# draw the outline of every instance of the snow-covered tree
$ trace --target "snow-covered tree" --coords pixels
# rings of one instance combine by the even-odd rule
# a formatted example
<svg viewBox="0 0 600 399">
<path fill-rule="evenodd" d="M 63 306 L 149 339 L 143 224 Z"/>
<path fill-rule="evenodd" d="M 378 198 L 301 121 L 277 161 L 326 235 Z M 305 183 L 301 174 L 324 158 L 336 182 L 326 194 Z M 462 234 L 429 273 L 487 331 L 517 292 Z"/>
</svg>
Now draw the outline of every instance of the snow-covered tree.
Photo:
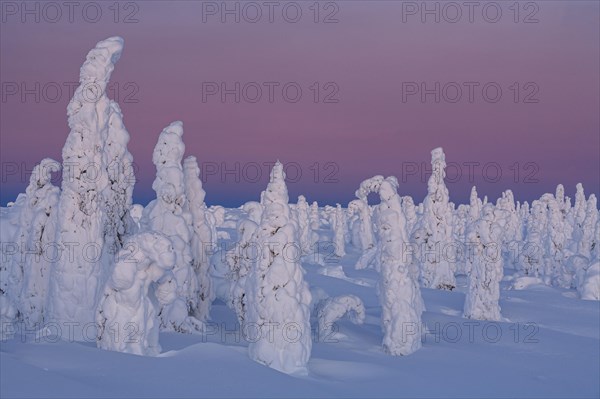
<svg viewBox="0 0 600 399">
<path fill-rule="evenodd" d="M 420 289 L 410 268 L 412 261 L 411 251 L 407 250 L 409 243 L 405 220 L 401 205 L 401 199 L 397 192 L 398 184 L 395 177 L 384 178 L 379 175 L 362 182 L 355 195 L 360 198 L 366 198 L 369 192 L 374 192 L 379 194 L 381 201 L 377 208 L 375 221 L 378 234 L 378 242 L 381 248 L 380 257 L 380 280 L 378 286 L 378 293 L 382 307 L 382 326 L 384 334 L 383 347 L 386 352 L 392 355 L 408 355 L 421 348 L 421 315 L 424 309 L 424 304 L 421 296 Z"/>
<path fill-rule="evenodd" d="M 125 236 L 132 233 L 133 221 L 129 213 L 132 203 L 132 198 L 135 181 L 133 159 L 127 148 L 130 137 L 123 123 L 123 116 L 119 105 L 111 100 L 107 134 L 102 155 L 108 180 L 106 185 L 101 192 L 101 197 L 103 214 L 104 257 L 112 258 L 122 246 Z"/>
<path fill-rule="evenodd" d="M 340 204 L 336 204 L 335 210 L 329 214 L 330 218 L 330 221 L 333 231 L 334 254 L 339 257 L 344 257 L 346 254 L 345 250 L 346 236 L 347 233 L 346 228 L 346 221 L 344 212 Z"/>
<path fill-rule="evenodd" d="M 254 237 L 254 242 L 260 253 L 254 262 L 246 283 L 247 306 L 246 324 L 259 329 L 258 339 L 249 343 L 249 354 L 251 359 L 285 373 L 305 373 L 312 346 L 310 326 L 310 313 L 311 295 L 303 276 L 304 272 L 299 262 L 299 248 L 297 234 L 294 223 L 290 220 L 289 198 L 282 164 L 278 161 L 272 169 L 267 189 L 262 193 L 261 200 L 264 209 L 260 225 Z"/>
<path fill-rule="evenodd" d="M 187 199 L 185 209 L 191 216 L 191 223 L 189 227 L 192 233 L 191 240 L 192 266 L 195 272 L 198 283 L 198 296 L 194 312 L 194 316 L 201 321 L 206 321 L 209 317 L 210 308 L 215 296 L 209 271 L 210 265 L 209 255 L 212 249 L 213 240 L 210 227 L 206 215 L 207 209 L 204 200 L 206 194 L 202 186 L 202 182 L 200 179 L 200 170 L 195 156 L 189 156 L 184 161 L 183 168 L 185 184 L 185 194 Z"/>
<path fill-rule="evenodd" d="M 597 201 L 595 194 L 591 194 L 588 199 L 586 207 L 586 214 L 581 226 L 581 237 L 577 244 L 577 254 L 585 257 L 591 260 L 594 248 L 597 243 L 597 239 L 594 235 L 599 216 L 598 214 Z"/>
<path fill-rule="evenodd" d="M 319 229 L 321 224 L 318 203 L 314 200 L 312 204 L 311 204 L 309 216 L 310 218 L 310 225 L 312 230 L 315 231 Z"/>
<path fill-rule="evenodd" d="M 375 241 L 370 209 L 368 203 L 362 199 L 358 199 L 351 201 L 348 205 L 348 212 L 353 215 L 357 215 L 357 219 L 355 225 L 356 234 L 358 239 L 357 246 L 361 251 L 365 251 L 369 250 L 375 246 Z"/>
<path fill-rule="evenodd" d="M 238 241 L 233 249 L 229 250 L 226 255 L 229 271 L 229 300 L 228 305 L 236 312 L 240 325 L 244 324 L 245 319 L 247 298 L 246 293 L 246 280 L 250 272 L 253 263 L 259 254 L 258 249 L 253 241 L 254 235 L 258 228 L 258 224 L 262 214 L 262 206 L 257 202 L 246 202 L 242 208 L 247 216 L 240 217 L 237 226 L 237 233 Z"/>
<path fill-rule="evenodd" d="M 473 319 L 501 321 L 500 307 L 498 303 L 500 294 L 499 284 L 503 276 L 501 249 L 502 235 L 502 229 L 496 222 L 497 215 L 495 215 L 493 204 L 485 204 L 482 210 L 482 216 L 476 223 L 468 238 L 470 242 L 475 244 L 473 267 L 469 276 L 469 287 L 464 306 L 464 317 Z"/>
<path fill-rule="evenodd" d="M 107 282 L 96 313 L 96 322 L 98 326 L 97 344 L 99 348 L 139 355 L 154 356 L 160 354 L 159 333 L 158 304 L 152 298 L 160 297 L 165 301 L 176 299 L 175 285 L 169 284 L 171 270 L 175 264 L 176 258 L 169 238 L 157 232 L 145 232 L 130 237 L 118 254 L 111 276 Z"/>
<path fill-rule="evenodd" d="M 381 202 L 377 221 L 382 243 L 381 262 L 381 281 L 379 290 L 382 306 L 384 337 L 383 345 L 385 350 L 392 355 L 407 355 L 421 348 L 420 333 L 421 316 L 424 306 L 419 288 L 410 271 L 410 261 L 401 257 L 407 257 L 406 250 L 402 247 L 408 244 L 408 235 L 399 197 L 397 193 L 397 180 L 388 178 L 382 182 L 378 192 L 381 198 Z"/>
<path fill-rule="evenodd" d="M 161 132 L 153 154 L 153 162 L 156 166 L 157 174 L 152 186 L 157 196 L 144 210 L 143 223 L 144 230 L 161 232 L 169 237 L 172 243 L 176 257 L 173 273 L 177 296 L 176 300 L 168 303 L 162 303 L 159 314 L 162 329 L 181 332 L 191 332 L 202 329 L 202 323 L 194 317 L 197 308 L 200 295 L 197 277 L 192 266 L 192 254 L 190 244 L 192 236 L 188 227 L 191 216 L 184 209 L 186 201 L 183 170 L 181 164 L 185 148 L 182 138 L 183 134 L 183 123 L 179 121 L 172 123 Z"/>
<path fill-rule="evenodd" d="M 321 339 L 328 337 L 334 332 L 333 325 L 342 318 L 347 315 L 350 320 L 353 324 L 363 324 L 365 317 L 365 310 L 364 305 L 361 299 L 354 295 L 343 295 L 323 300 L 319 305 L 317 313 L 319 337 Z"/>
<path fill-rule="evenodd" d="M 50 279 L 50 291 L 48 308 L 50 319 L 60 323 L 75 323 L 80 327 L 93 320 L 98 297 L 107 274 L 109 256 L 125 235 L 124 222 L 130 204 L 133 181 L 130 170 L 123 174 L 123 166 L 132 160 L 126 148 L 128 135 L 122 123 L 120 111 L 117 105 L 106 96 L 106 87 L 115 64 L 122 54 L 123 40 L 119 37 L 112 37 L 98 43 L 89 53 L 80 71 L 80 85 L 76 90 L 67 108 L 69 126 L 71 130 L 63 149 L 63 174 L 62 191 L 57 207 L 57 218 L 56 241 L 71 252 L 71 256 L 60 256 L 52 268 Z M 76 330 L 74 339 L 82 338 Z M 61 329 L 64 333 L 70 329 Z"/>
<path fill-rule="evenodd" d="M 298 222 L 299 243 L 303 254 L 309 254 L 312 249 L 312 245 L 314 241 L 312 238 L 312 232 L 310 227 L 309 208 L 308 204 L 304 196 L 300 195 L 297 202 L 296 211 Z"/>
<path fill-rule="evenodd" d="M 56 215 L 55 210 L 60 194 L 60 189 L 51 183 L 51 173 L 59 171 L 60 163 L 46 157 L 33 170 L 26 192 L 27 200 L 27 206 L 21 210 L 19 230 L 17 236 L 17 242 L 20 254 L 19 262 L 13 265 L 13 279 L 11 283 L 15 301 L 21 319 L 29 329 L 39 328 L 44 321 L 49 282 L 49 276 L 52 258 L 49 248 L 53 243 L 56 230 Z"/>
<path fill-rule="evenodd" d="M 460 204 L 454 213 L 453 218 L 453 245 L 455 248 L 453 260 L 456 266 L 456 273 L 467 274 L 465 264 L 466 261 L 465 256 L 465 250 L 464 245 L 467 241 L 466 236 L 468 217 L 469 209 L 468 205 Z"/>
<path fill-rule="evenodd" d="M 403 196 L 402 199 L 402 207 L 405 217 L 407 226 L 407 230 L 411 235 L 417 222 L 418 217 L 417 216 L 417 206 L 415 206 L 413 198 L 410 196 Z"/>
<path fill-rule="evenodd" d="M 444 250 L 452 243 L 452 210 L 449 204 L 449 194 L 444 182 L 446 162 L 442 148 L 437 148 L 432 151 L 432 173 L 428 181 L 428 194 L 424 201 L 423 215 L 420 219 L 413 236 L 419 247 L 419 258 L 422 284 L 429 288 L 452 290 L 457 286 L 453 271 L 453 267 L 443 255 Z"/>
<path fill-rule="evenodd" d="M 544 272 L 544 235 L 546 230 L 547 220 L 547 214 L 545 204 L 539 200 L 534 200 L 531 205 L 531 210 L 525 225 L 525 241 L 522 248 L 519 251 L 519 258 L 520 268 L 525 275 L 529 276 L 538 277 L 543 276 Z"/>
</svg>

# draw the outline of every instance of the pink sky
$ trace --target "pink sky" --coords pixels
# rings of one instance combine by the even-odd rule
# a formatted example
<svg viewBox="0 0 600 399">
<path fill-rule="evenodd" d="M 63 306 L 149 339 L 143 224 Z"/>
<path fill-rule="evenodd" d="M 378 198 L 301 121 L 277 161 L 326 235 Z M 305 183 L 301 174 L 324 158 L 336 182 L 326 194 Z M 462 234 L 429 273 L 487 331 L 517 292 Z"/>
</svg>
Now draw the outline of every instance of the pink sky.
<svg viewBox="0 0 600 399">
<path fill-rule="evenodd" d="M 422 23 L 419 15 L 409 15 L 403 23 L 402 2 L 337 2 L 339 23 L 314 23 L 310 2 L 297 2 L 304 14 L 298 23 L 287 23 L 276 10 L 273 24 L 264 19 L 256 23 L 220 21 L 218 16 L 207 16 L 203 23 L 202 2 L 137 2 L 137 9 L 122 10 L 115 24 L 109 2 L 97 2 L 104 13 L 98 23 L 87 23 L 77 9 L 71 24 L 65 14 L 58 23 L 49 23 L 42 14 L 38 24 L 30 14 L 24 22 L 10 10 L 2 9 L 0 68 L 2 87 L 1 117 L 2 205 L 13 199 L 27 185 L 20 173 L 11 174 L 15 164 L 29 169 L 47 155 L 59 160 L 62 147 L 69 130 L 66 122 L 67 82 L 75 82 L 86 53 L 100 40 L 117 34 L 125 38 L 125 52 L 114 70 L 112 98 L 117 92 L 131 138 L 130 149 L 139 168 L 136 201 L 146 202 L 154 196 L 150 187 L 155 173 L 150 157 L 160 130 L 174 120 L 184 120 L 186 153 L 197 157 L 202 166 L 234 169 L 238 162 L 240 183 L 236 183 L 236 173 L 204 176 L 208 202 L 235 205 L 257 199 L 267 182 L 268 167 L 262 166 L 260 179 L 255 179 L 256 166 L 272 161 L 295 162 L 289 174 L 301 168 L 302 176 L 289 185 L 292 200 L 300 193 L 323 203 L 348 203 L 361 180 L 376 174 L 397 175 L 401 183 L 400 192 L 421 201 L 427 190 L 422 178 L 407 174 L 414 163 L 428 162 L 432 148 L 443 146 L 455 181 L 448 184 L 453 201 L 466 202 L 471 184 L 477 184 L 480 194 L 495 199 L 505 189 L 513 189 L 517 199 L 532 200 L 563 182 L 569 195 L 573 196 L 575 184 L 582 181 L 587 193 L 600 192 L 600 83 L 599 2 L 536 2 L 537 9 L 521 9 L 517 24 L 509 2 L 498 2 L 503 13 L 498 23 L 488 23 L 476 9 L 473 24 L 465 16 L 457 23 L 427 21 Z M 299 103 L 286 103 L 278 90 L 272 103 L 264 97 L 256 103 L 212 96 L 203 102 L 203 82 L 233 83 L 296 82 L 304 91 Z M 435 103 L 431 94 L 423 103 L 417 94 L 403 102 L 403 82 L 434 84 L 478 82 L 473 103 L 466 101 L 466 90 L 457 104 L 443 99 Z M 57 103 L 49 102 L 54 92 L 41 93 L 39 104 L 32 95 L 8 95 L 6 89 L 12 84 L 34 87 L 37 81 L 42 88 L 53 82 L 65 88 Z M 312 83 L 320 82 L 320 95 L 330 93 L 329 81 L 338 88 L 337 103 L 313 103 Z M 480 88 L 491 81 L 502 88 L 502 96 L 496 104 L 484 101 Z M 536 89 L 537 103 L 523 103 L 524 96 Z M 138 23 L 122 23 L 123 17 L 133 10 Z M 534 10 L 538 23 L 522 23 L 525 16 Z M 514 102 L 513 82 L 520 82 L 519 103 Z M 468 162 L 478 162 L 470 180 Z M 503 172 L 499 181 L 493 182 L 497 165 Z M 123 101 L 137 87 L 133 103 Z M 456 166 L 461 165 L 462 178 L 456 178 Z M 321 10 L 320 19 L 332 9 Z"/>
</svg>

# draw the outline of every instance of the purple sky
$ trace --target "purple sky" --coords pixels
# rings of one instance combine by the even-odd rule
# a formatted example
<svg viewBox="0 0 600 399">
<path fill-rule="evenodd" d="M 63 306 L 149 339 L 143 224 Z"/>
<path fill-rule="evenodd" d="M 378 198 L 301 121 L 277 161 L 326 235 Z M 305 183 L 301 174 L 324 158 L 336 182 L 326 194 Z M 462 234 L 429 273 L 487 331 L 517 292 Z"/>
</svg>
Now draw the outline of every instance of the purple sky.
<svg viewBox="0 0 600 399">
<path fill-rule="evenodd" d="M 448 185 L 452 201 L 466 202 L 472 184 L 494 201 L 504 189 L 512 188 L 517 199 L 533 200 L 562 182 L 571 197 L 578 182 L 583 183 L 587 193 L 600 193 L 600 105 L 599 2 L 521 2 L 517 24 L 511 2 L 497 2 L 503 12 L 497 23 L 486 22 L 480 5 L 474 11 L 472 24 L 466 7 L 460 20 L 453 24 L 444 20 L 454 18 L 455 10 L 448 8 L 438 24 L 432 15 L 402 15 L 409 2 L 337 2 L 336 23 L 314 23 L 313 2 L 297 2 L 303 13 L 298 23 L 287 23 L 281 14 L 284 2 L 275 8 L 274 23 L 268 22 L 267 7 L 260 21 L 234 23 L 232 15 L 222 24 L 219 15 L 203 15 L 203 2 L 136 2 L 137 8 L 121 9 L 116 24 L 111 2 L 96 2 L 103 12 L 97 24 L 84 20 L 80 6 L 69 23 L 66 7 L 58 23 L 51 23 L 56 10 L 41 10 L 39 23 L 30 14 L 21 22 L 22 2 L 14 2 L 20 9 L 2 9 L 0 30 L 2 98 L 0 119 L 3 205 L 27 187 L 25 172 L 47 155 L 58 160 L 67 134 L 66 107 L 69 100 L 68 82 L 75 82 L 86 53 L 100 40 L 117 34 L 125 38 L 125 51 L 114 72 L 111 98 L 118 94 L 131 140 L 130 149 L 139 168 L 134 200 L 144 203 L 155 196 L 150 187 L 155 171 L 150 157 L 159 133 L 172 120 L 184 120 L 186 153 L 197 157 L 203 167 L 208 204 L 236 205 L 256 199 L 267 183 L 269 161 L 296 162 L 287 171 L 296 182 L 289 185 L 291 199 L 301 194 L 323 203 L 348 203 L 360 181 L 375 174 L 396 175 L 401 182 L 400 192 L 421 201 L 427 190 L 421 167 L 430 160 L 430 150 L 441 145 L 451 166 Z M 272 104 L 265 85 L 262 99 L 254 104 L 244 97 L 236 104 L 231 94 L 222 102 L 219 94 L 202 99 L 206 82 L 225 82 L 229 87 L 250 82 L 278 82 Z M 419 94 L 402 98 L 408 82 L 447 85 L 438 104 L 431 93 L 423 103 Z M 302 88 L 302 97 L 297 103 L 285 102 L 280 89 L 290 81 Z M 10 94 L 6 91 L 15 84 L 33 89 L 38 81 L 40 86 L 39 104 L 33 95 Z M 481 88 L 489 82 L 488 99 L 495 95 L 494 84 L 503 90 L 497 103 L 486 102 Z M 449 101 L 456 93 L 452 81 L 463 88 L 462 98 L 456 104 Z M 322 1 L 320 21 L 336 9 Z M 337 86 L 336 104 L 321 101 Z M 464 82 L 476 82 L 472 104 Z M 319 82 L 320 102 L 314 103 L 312 83 Z M 54 82 L 64 89 L 55 103 Z M 132 11 L 138 23 L 121 22 Z M 239 170 L 221 177 L 222 167 L 234 170 L 238 162 Z M 492 19 L 496 10 L 488 8 L 486 19 Z M 523 23 L 530 13 L 537 23 Z M 247 9 L 247 17 L 252 19 L 255 10 Z M 246 97 L 255 97 L 250 86 Z M 498 165 L 503 176 L 496 179 Z M 417 166 L 417 175 L 409 174 Z"/>
</svg>

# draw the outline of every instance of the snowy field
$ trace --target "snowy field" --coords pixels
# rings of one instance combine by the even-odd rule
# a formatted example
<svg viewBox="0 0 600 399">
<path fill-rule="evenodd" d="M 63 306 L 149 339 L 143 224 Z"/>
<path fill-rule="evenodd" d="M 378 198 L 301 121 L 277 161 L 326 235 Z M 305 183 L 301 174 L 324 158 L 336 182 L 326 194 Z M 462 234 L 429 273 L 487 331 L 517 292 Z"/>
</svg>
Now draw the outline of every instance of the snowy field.
<svg viewBox="0 0 600 399">
<path fill-rule="evenodd" d="M 119 105 L 107 96 L 106 87 L 123 50 L 123 38 L 111 37 L 96 44 L 81 67 L 80 83 L 67 109 L 70 131 L 62 151 L 63 163 L 45 158 L 33 169 L 26 191 L 0 211 L 0 397 L 600 397 L 600 222 L 596 196 L 578 184 L 573 202 L 562 185 L 530 203 L 517 200 L 509 188 L 497 199 L 480 198 L 474 186 L 468 204 L 454 204 L 445 183 L 446 155 L 440 147 L 431 150 L 431 171 L 423 200 L 404 195 L 396 177 L 376 175 L 363 181 L 348 204 L 324 207 L 303 197 L 289 198 L 284 163 L 275 162 L 263 193 L 235 210 L 206 204 L 197 158 L 185 155 L 184 122 L 174 121 L 159 132 L 152 156 L 157 175 L 151 186 L 157 197 L 145 205 L 133 203 L 132 155 L 127 148 L 129 137 Z M 52 176 L 62 168 L 61 186 L 54 186 Z"/>
<path fill-rule="evenodd" d="M 355 294 L 363 300 L 366 310 L 364 325 L 354 325 L 346 320 L 340 320 L 338 335 L 315 338 L 307 376 L 299 377 L 286 375 L 253 362 L 247 356 L 247 343 L 240 335 L 235 314 L 219 301 L 212 305 L 210 335 L 187 335 L 161 332 L 160 340 L 164 353 L 154 359 L 96 349 L 95 342 L 80 343 L 52 342 L 52 337 L 42 338 L 36 343 L 34 334 L 26 336 L 27 344 L 18 338 L 1 343 L 1 397 L 14 397 L 314 397 L 596 397 L 600 396 L 599 329 L 600 311 L 598 302 L 579 300 L 575 291 L 535 285 L 522 290 L 509 290 L 511 270 L 505 270 L 506 276 L 502 284 L 500 304 L 505 321 L 499 322 L 476 321 L 462 318 L 467 279 L 458 277 L 458 288 L 452 292 L 429 289 L 421 289 L 427 309 L 422 320 L 430 331 L 423 338 L 423 347 L 412 355 L 403 357 L 389 356 L 382 351 L 381 310 L 374 287 L 378 274 L 372 270 L 356 271 L 353 266 L 358 255 L 355 250 L 342 259 L 340 263 L 326 266 L 332 270 L 341 265 L 345 276 L 324 276 L 322 266 L 305 264 L 309 285 L 323 289 L 329 295 Z"/>
</svg>

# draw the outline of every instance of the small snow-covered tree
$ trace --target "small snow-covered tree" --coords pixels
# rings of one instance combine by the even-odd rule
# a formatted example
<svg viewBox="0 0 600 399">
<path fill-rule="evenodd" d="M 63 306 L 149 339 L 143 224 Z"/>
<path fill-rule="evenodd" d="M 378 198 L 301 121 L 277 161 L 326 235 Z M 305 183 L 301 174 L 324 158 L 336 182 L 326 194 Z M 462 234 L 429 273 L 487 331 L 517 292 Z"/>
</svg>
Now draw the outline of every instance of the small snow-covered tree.
<svg viewBox="0 0 600 399">
<path fill-rule="evenodd" d="M 415 206 L 413 198 L 410 196 L 403 196 L 402 199 L 402 208 L 405 216 L 408 234 L 412 234 L 412 230 L 413 231 L 418 219 L 417 214 L 417 206 Z"/>
<path fill-rule="evenodd" d="M 206 206 L 204 200 L 206 194 L 202 186 L 202 182 L 200 179 L 200 170 L 195 156 L 189 156 L 184 161 L 183 168 L 185 184 L 185 194 L 187 199 L 185 209 L 191 216 L 191 223 L 188 227 L 192 233 L 191 240 L 192 266 L 195 272 L 198 283 L 198 296 L 194 311 L 194 315 L 198 320 L 205 321 L 209 318 L 210 308 L 215 296 L 209 271 L 210 265 L 209 256 L 213 240 L 210 227 L 206 215 Z"/>
<path fill-rule="evenodd" d="M 567 239 L 565 235 L 564 228 L 562 224 L 563 220 L 559 204 L 552 194 L 545 194 L 539 199 L 546 211 L 546 230 L 543 239 L 543 274 L 546 285 L 555 284 L 565 287 L 569 287 L 571 283 L 568 273 L 561 274 L 564 270 L 565 256 L 564 251 Z"/>
<path fill-rule="evenodd" d="M 432 173 L 428 181 L 428 193 L 424 201 L 423 215 L 420 219 L 413 237 L 419 246 L 419 258 L 422 284 L 429 288 L 452 290 L 457 286 L 453 271 L 453 267 L 442 253 L 452 241 L 452 210 L 449 204 L 449 194 L 444 182 L 446 162 L 442 148 L 437 148 L 432 151 Z"/>
<path fill-rule="evenodd" d="M 158 296 L 156 292 L 163 283 L 170 292 L 167 296 L 165 292 L 160 293 L 160 298 L 176 299 L 175 285 L 169 284 L 170 271 L 174 266 L 176 258 L 169 238 L 157 232 L 145 232 L 130 237 L 118 255 L 111 276 L 107 282 L 96 313 L 96 322 L 98 326 L 97 346 L 102 349 L 147 356 L 155 356 L 160 353 L 159 334 L 158 304 L 152 299 Z"/>
<path fill-rule="evenodd" d="M 581 237 L 577 244 L 577 254 L 585 257 L 591 260 L 594 248 L 597 243 L 597 239 L 594 235 L 599 216 L 598 214 L 597 201 L 595 194 L 591 194 L 588 199 L 586 209 L 586 214 L 581 227 Z"/>
<path fill-rule="evenodd" d="M 468 217 L 469 207 L 468 205 L 460 204 L 454 213 L 453 218 L 453 245 L 455 249 L 453 261 L 456 265 L 456 269 L 457 273 L 466 274 L 465 261 L 466 263 L 464 245 L 466 242 L 466 232 Z"/>
<path fill-rule="evenodd" d="M 344 257 L 346 254 L 345 250 L 346 236 L 346 221 L 344 212 L 340 204 L 336 204 L 336 208 L 330 213 L 331 221 L 333 232 L 334 254 L 339 257 Z"/>
<path fill-rule="evenodd" d="M 297 202 L 296 211 L 298 222 L 299 241 L 301 249 L 303 254 L 308 254 L 311 252 L 313 240 L 311 239 L 312 233 L 310 226 L 309 211 L 309 207 L 304 196 L 300 195 Z"/>
<path fill-rule="evenodd" d="M 192 255 L 190 245 L 192 236 L 188 226 L 191 216 L 184 209 L 186 202 L 184 176 L 181 164 L 185 148 L 182 138 L 183 134 L 183 123 L 178 121 L 172 123 L 161 132 L 153 154 L 153 162 L 156 166 L 157 174 L 152 186 L 157 195 L 157 199 L 153 201 L 144 209 L 143 224 L 145 230 L 161 232 L 169 237 L 172 243 L 176 257 L 173 273 L 176 286 L 177 299 L 168 303 L 161 303 L 159 315 L 161 322 L 161 327 L 166 330 L 189 333 L 202 328 L 202 323 L 194 317 L 197 308 L 200 295 L 197 278 L 192 265 Z"/>
<path fill-rule="evenodd" d="M 485 204 L 482 210 L 482 216 L 476 223 L 468 238 L 469 241 L 475 244 L 473 267 L 469 276 L 469 288 L 464 307 L 464 316 L 471 319 L 500 321 L 501 317 L 500 308 L 498 303 L 500 294 L 499 284 L 503 276 L 501 249 L 502 229 L 496 222 L 496 217 L 493 204 Z"/>
<path fill-rule="evenodd" d="M 245 320 L 247 299 L 246 292 L 246 280 L 252 267 L 253 262 L 259 254 L 256 246 L 253 242 L 253 238 L 258 228 L 257 222 L 260 223 L 260 218 L 262 214 L 262 206 L 257 202 L 246 202 L 242 208 L 247 216 L 240 217 L 237 225 L 238 241 L 234 247 L 226 253 L 226 257 L 229 269 L 229 301 L 228 305 L 236 312 L 240 325 L 243 325 Z"/>
<path fill-rule="evenodd" d="M 312 230 L 314 231 L 319 229 L 321 224 L 319 213 L 319 209 L 317 201 L 313 201 L 310 208 L 310 225 Z"/>
<path fill-rule="evenodd" d="M 363 324 L 365 317 L 365 310 L 364 305 L 361 299 L 354 295 L 343 295 L 323 300 L 319 305 L 317 313 L 319 338 L 325 338 L 331 335 L 336 330 L 332 328 L 336 322 L 347 315 L 353 324 Z"/>
<path fill-rule="evenodd" d="M 534 200 L 531 205 L 531 210 L 525 225 L 525 241 L 519 254 L 520 268 L 525 275 L 529 276 L 538 277 L 543 276 L 544 272 L 544 235 L 546 230 L 547 218 L 546 206 L 539 200 Z"/>
<path fill-rule="evenodd" d="M 17 278 L 12 280 L 11 287 L 15 292 L 14 298 L 21 319 L 29 329 L 39 328 L 44 321 L 49 282 L 51 259 L 48 249 L 53 243 L 56 226 L 56 217 L 55 210 L 60 194 L 60 189 L 51 183 L 51 173 L 60 171 L 60 163 L 46 157 L 33 170 L 29 185 L 26 190 L 27 200 L 27 206 L 21 210 L 19 231 L 17 237 L 20 255 L 20 260 L 12 272 L 18 272 Z"/>
<path fill-rule="evenodd" d="M 260 225 L 254 236 L 254 243 L 260 252 L 253 264 L 246 283 L 247 306 L 246 319 L 247 325 L 259 329 L 258 339 L 249 343 L 249 354 L 251 359 L 285 373 L 305 373 L 312 346 L 310 326 L 310 313 L 311 295 L 303 276 L 304 272 L 299 262 L 299 248 L 297 234 L 294 223 L 290 220 L 289 198 L 282 164 L 278 161 L 272 169 L 267 189 L 262 193 L 261 200 L 264 209 Z M 274 334 L 269 334 L 270 328 L 274 328 Z"/>
<path fill-rule="evenodd" d="M 375 246 L 375 241 L 373 229 L 373 223 L 371 217 L 371 213 L 368 204 L 362 199 L 358 199 L 351 201 L 348 205 L 348 213 L 357 215 L 356 230 L 358 241 L 358 248 L 362 251 L 367 251 Z"/>
</svg>

